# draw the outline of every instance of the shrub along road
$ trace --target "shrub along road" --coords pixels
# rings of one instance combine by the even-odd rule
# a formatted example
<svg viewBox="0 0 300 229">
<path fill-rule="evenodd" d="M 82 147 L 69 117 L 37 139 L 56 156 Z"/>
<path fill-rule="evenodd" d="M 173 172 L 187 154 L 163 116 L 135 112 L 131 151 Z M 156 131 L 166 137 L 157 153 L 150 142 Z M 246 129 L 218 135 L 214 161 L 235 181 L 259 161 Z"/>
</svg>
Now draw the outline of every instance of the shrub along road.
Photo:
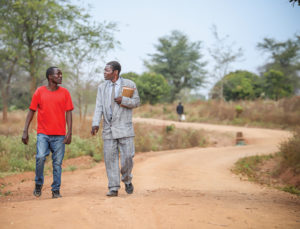
<svg viewBox="0 0 300 229">
<path fill-rule="evenodd" d="M 135 118 L 134 122 L 144 122 L 154 125 L 169 125 L 173 123 L 179 128 L 190 128 L 232 133 L 242 131 L 248 143 L 246 146 L 232 146 L 201 148 L 143 153 L 136 155 L 135 160 L 133 185 L 135 185 L 135 193 L 127 196 L 123 184 L 117 198 L 107 198 L 105 194 L 107 190 L 107 181 L 103 162 L 90 169 L 63 173 L 62 190 L 63 199 L 51 199 L 51 193 L 50 188 L 52 177 L 46 176 L 42 197 L 37 199 L 32 196 L 33 184 L 32 179 L 11 185 L 12 194 L 1 198 L 0 207 L 0 222 L 1 228 L 120 228 L 300 228 L 300 198 L 294 195 L 246 181 L 231 173 L 230 168 L 241 157 L 259 154 L 269 154 L 278 150 L 278 143 L 289 136 L 288 132 L 277 130 L 226 126 L 191 123 L 182 123 L 150 119 Z"/>
</svg>

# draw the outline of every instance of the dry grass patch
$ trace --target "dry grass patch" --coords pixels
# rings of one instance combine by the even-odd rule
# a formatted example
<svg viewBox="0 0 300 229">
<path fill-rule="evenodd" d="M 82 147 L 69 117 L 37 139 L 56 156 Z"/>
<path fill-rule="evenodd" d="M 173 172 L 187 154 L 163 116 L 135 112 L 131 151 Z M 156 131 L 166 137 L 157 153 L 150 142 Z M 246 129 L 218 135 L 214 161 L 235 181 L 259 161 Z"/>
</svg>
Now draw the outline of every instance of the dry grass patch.
<svg viewBox="0 0 300 229">
<path fill-rule="evenodd" d="M 298 128 L 294 131 L 294 135 L 287 141 L 282 143 L 280 147 L 280 152 L 273 155 L 254 156 L 243 158 L 237 161 L 232 169 L 233 173 L 240 174 L 247 177 L 249 181 L 254 181 L 262 184 L 278 188 L 278 189 L 295 194 L 300 196 L 300 128 Z"/>
<path fill-rule="evenodd" d="M 241 125 L 257 126 L 271 128 L 290 128 L 300 124 L 300 96 L 293 96 L 295 97 L 282 99 L 278 101 L 268 100 L 244 101 L 227 102 L 214 100 L 204 101 L 199 101 L 183 104 L 187 122 L 199 122 L 220 124 Z M 134 115 L 139 117 L 165 119 L 166 120 L 177 120 L 177 116 L 176 109 L 177 103 L 172 104 L 160 104 L 153 106 L 146 104 L 136 109 Z"/>
<path fill-rule="evenodd" d="M 232 136 L 218 135 L 210 132 L 206 132 L 199 130 L 192 130 L 178 129 L 171 125 L 162 127 L 152 126 L 148 126 L 145 124 L 134 124 L 135 131 L 136 135 L 135 140 L 135 144 L 136 152 L 159 151 L 164 150 L 195 147 L 215 146 L 221 144 L 232 144 Z M 26 116 L 26 112 L 18 112 L 9 113 L 9 121 L 6 123 L 1 123 L 0 128 L 2 131 L 0 135 L 0 176 L 4 176 L 15 173 L 35 170 L 36 138 L 36 132 L 31 129 L 29 144 L 25 146 L 21 141 L 21 136 Z M 97 136 L 91 136 L 90 131 L 92 122 L 90 117 L 83 121 L 80 121 L 77 115 L 74 115 L 73 123 L 73 132 L 72 143 L 66 146 L 64 161 L 71 158 L 82 158 L 89 157 L 93 163 L 101 161 L 103 157 L 103 143 L 100 130 Z M 83 166 L 74 163 L 64 167 L 64 171 L 73 171 Z M 47 159 L 45 167 L 45 172 L 50 174 L 52 169 L 51 158 L 51 154 Z M 12 128 L 8 129 L 10 125 Z"/>
</svg>

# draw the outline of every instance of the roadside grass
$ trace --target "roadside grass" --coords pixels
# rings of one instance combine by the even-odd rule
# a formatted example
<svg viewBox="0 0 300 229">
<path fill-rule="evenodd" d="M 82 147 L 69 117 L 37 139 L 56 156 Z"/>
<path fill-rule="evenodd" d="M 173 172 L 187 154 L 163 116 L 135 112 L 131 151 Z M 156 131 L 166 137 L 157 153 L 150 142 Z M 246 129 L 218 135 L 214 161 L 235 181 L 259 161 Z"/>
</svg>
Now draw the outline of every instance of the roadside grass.
<svg viewBox="0 0 300 229">
<path fill-rule="evenodd" d="M 286 141 L 281 143 L 280 148 L 280 152 L 270 155 L 252 156 L 239 159 L 231 170 L 236 174 L 240 174 L 247 177 L 249 181 L 253 181 L 259 183 L 274 187 L 280 190 L 294 194 L 300 196 L 300 128 L 296 128 L 293 135 L 290 139 Z M 273 159 L 273 165 L 266 169 L 266 165 L 267 163 L 271 164 Z"/>
<path fill-rule="evenodd" d="M 163 150 L 178 149 L 196 147 L 205 147 L 209 144 L 209 140 L 204 130 L 180 129 L 176 128 L 174 125 L 164 126 L 153 126 L 142 124 L 135 124 L 135 142 L 136 152 L 161 151 Z"/>
<path fill-rule="evenodd" d="M 258 166 L 263 162 L 269 159 L 274 157 L 275 156 L 271 154 L 269 155 L 262 155 L 260 156 L 258 155 L 246 157 L 240 159 L 235 163 L 233 169 L 232 167 L 231 171 L 236 174 L 240 174 L 244 176 L 247 176 L 249 181 L 255 181 L 257 182 L 259 178 L 257 173 L 259 170 Z"/>
<path fill-rule="evenodd" d="M 137 152 L 158 151 L 163 150 L 196 147 L 204 147 L 210 145 L 209 138 L 204 130 L 178 129 L 173 125 L 160 127 L 143 124 L 135 124 L 134 126 L 136 135 L 135 140 L 135 151 Z M 14 132 L 8 131 L 9 135 L 0 135 L 0 177 L 22 172 L 35 170 L 36 138 L 36 132 L 32 130 L 29 137 L 29 145 L 24 145 L 21 141 L 21 137 L 18 132 Z M 86 121 L 87 125 L 85 127 L 81 125 L 82 130 L 78 129 L 74 132 L 81 133 L 80 135 L 73 134 L 72 138 L 72 142 L 70 145 L 66 145 L 64 160 L 85 156 L 91 157 L 95 163 L 91 163 L 94 165 L 103 159 L 103 143 L 100 130 L 97 136 L 90 136 L 90 128 L 86 128 L 91 126 L 91 120 L 87 119 Z M 52 165 L 51 154 L 46 158 L 45 169 L 45 174 L 52 174 Z M 75 165 L 70 165 L 62 171 L 74 171 L 82 168 Z M 74 127 L 79 128 L 78 121 L 75 115 L 75 120 Z M 19 124 L 15 124 L 14 130 L 20 129 Z M 0 124 L 0 129 L 5 130 L 3 126 L 8 124 Z M 221 138 L 228 138 L 231 136 L 224 136 Z M 17 113 L 17 116 L 22 116 L 21 113 Z M 17 120 L 14 116 L 11 120 Z"/>
<path fill-rule="evenodd" d="M 300 96 L 294 96 L 294 97 L 282 99 L 277 101 L 269 100 L 241 101 L 229 101 L 231 102 L 213 100 L 203 101 L 200 100 L 183 104 L 187 122 L 197 122 L 218 124 L 247 126 L 271 128 L 292 128 L 300 123 Z M 177 121 L 178 118 L 176 112 L 177 103 L 171 104 L 158 104 L 154 106 L 147 104 L 141 106 L 136 109 L 134 113 L 136 117 L 154 118 Z"/>
<path fill-rule="evenodd" d="M 280 152 L 281 150 L 283 156 L 283 160 L 281 166 L 281 168 L 292 168 L 296 174 L 300 174 L 300 126 L 298 126 L 294 131 L 292 137 L 286 141 L 280 144 Z"/>
<path fill-rule="evenodd" d="M 300 196 L 300 189 L 295 188 L 297 187 L 286 185 L 288 186 L 283 187 L 279 187 L 277 188 L 283 191 L 288 192 L 292 194 L 294 194 Z"/>
<path fill-rule="evenodd" d="M 29 137 L 29 145 L 24 145 L 21 141 L 21 136 L 0 136 L 0 177 L 17 173 L 28 171 L 34 171 L 35 169 L 36 140 L 36 134 L 31 133 Z M 92 137 L 88 139 L 83 139 L 77 136 L 73 136 L 71 145 L 66 145 L 64 160 L 68 159 L 82 156 L 87 155 L 91 156 L 95 161 L 100 161 L 102 158 L 102 141 L 99 141 L 97 137 Z M 45 165 L 45 174 L 50 173 L 52 165 L 51 160 L 51 155 L 47 157 Z M 71 171 L 75 169 L 70 168 Z"/>
</svg>

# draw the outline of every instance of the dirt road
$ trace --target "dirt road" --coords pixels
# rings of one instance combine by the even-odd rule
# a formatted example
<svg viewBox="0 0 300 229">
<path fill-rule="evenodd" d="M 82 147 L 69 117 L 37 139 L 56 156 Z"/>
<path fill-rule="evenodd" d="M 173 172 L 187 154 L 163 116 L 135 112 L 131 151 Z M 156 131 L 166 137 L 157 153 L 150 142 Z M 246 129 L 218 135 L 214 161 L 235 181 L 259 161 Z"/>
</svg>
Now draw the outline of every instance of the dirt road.
<svg viewBox="0 0 300 229">
<path fill-rule="evenodd" d="M 7 198 L 0 203 L 0 228 L 122 228 L 257 228 L 300 228 L 300 198 L 287 193 L 248 182 L 231 173 L 230 168 L 238 158 L 250 155 L 271 153 L 276 151 L 279 142 L 288 137 L 288 133 L 283 131 L 189 123 L 180 123 L 138 118 L 134 122 L 145 122 L 156 125 L 175 124 L 177 128 L 202 128 L 215 131 L 233 133 L 241 130 L 248 142 L 248 146 L 232 146 L 213 148 L 197 148 L 138 154 L 135 158 L 134 177 L 135 192 L 131 195 L 126 195 L 123 184 L 117 198 L 107 198 L 105 194 L 107 190 L 107 180 L 103 162 L 90 169 L 63 173 L 62 199 L 51 199 L 50 185 L 52 178 L 47 175 L 42 197 L 37 199 L 32 196 L 33 182 L 26 180 L 12 187 L 13 196 Z"/>
</svg>

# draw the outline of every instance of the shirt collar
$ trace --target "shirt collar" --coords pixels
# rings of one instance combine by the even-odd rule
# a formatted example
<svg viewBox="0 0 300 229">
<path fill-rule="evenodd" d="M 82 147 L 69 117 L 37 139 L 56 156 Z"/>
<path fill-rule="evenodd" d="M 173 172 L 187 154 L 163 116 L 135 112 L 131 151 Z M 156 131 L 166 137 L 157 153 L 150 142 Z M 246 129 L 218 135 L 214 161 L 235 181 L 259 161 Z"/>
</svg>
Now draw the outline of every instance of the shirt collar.
<svg viewBox="0 0 300 229">
<path fill-rule="evenodd" d="M 121 82 L 121 78 L 120 80 L 121 77 L 118 78 L 118 79 L 114 84 L 119 86 Z M 113 82 L 111 80 L 110 83 L 111 87 L 113 84 Z"/>
</svg>

